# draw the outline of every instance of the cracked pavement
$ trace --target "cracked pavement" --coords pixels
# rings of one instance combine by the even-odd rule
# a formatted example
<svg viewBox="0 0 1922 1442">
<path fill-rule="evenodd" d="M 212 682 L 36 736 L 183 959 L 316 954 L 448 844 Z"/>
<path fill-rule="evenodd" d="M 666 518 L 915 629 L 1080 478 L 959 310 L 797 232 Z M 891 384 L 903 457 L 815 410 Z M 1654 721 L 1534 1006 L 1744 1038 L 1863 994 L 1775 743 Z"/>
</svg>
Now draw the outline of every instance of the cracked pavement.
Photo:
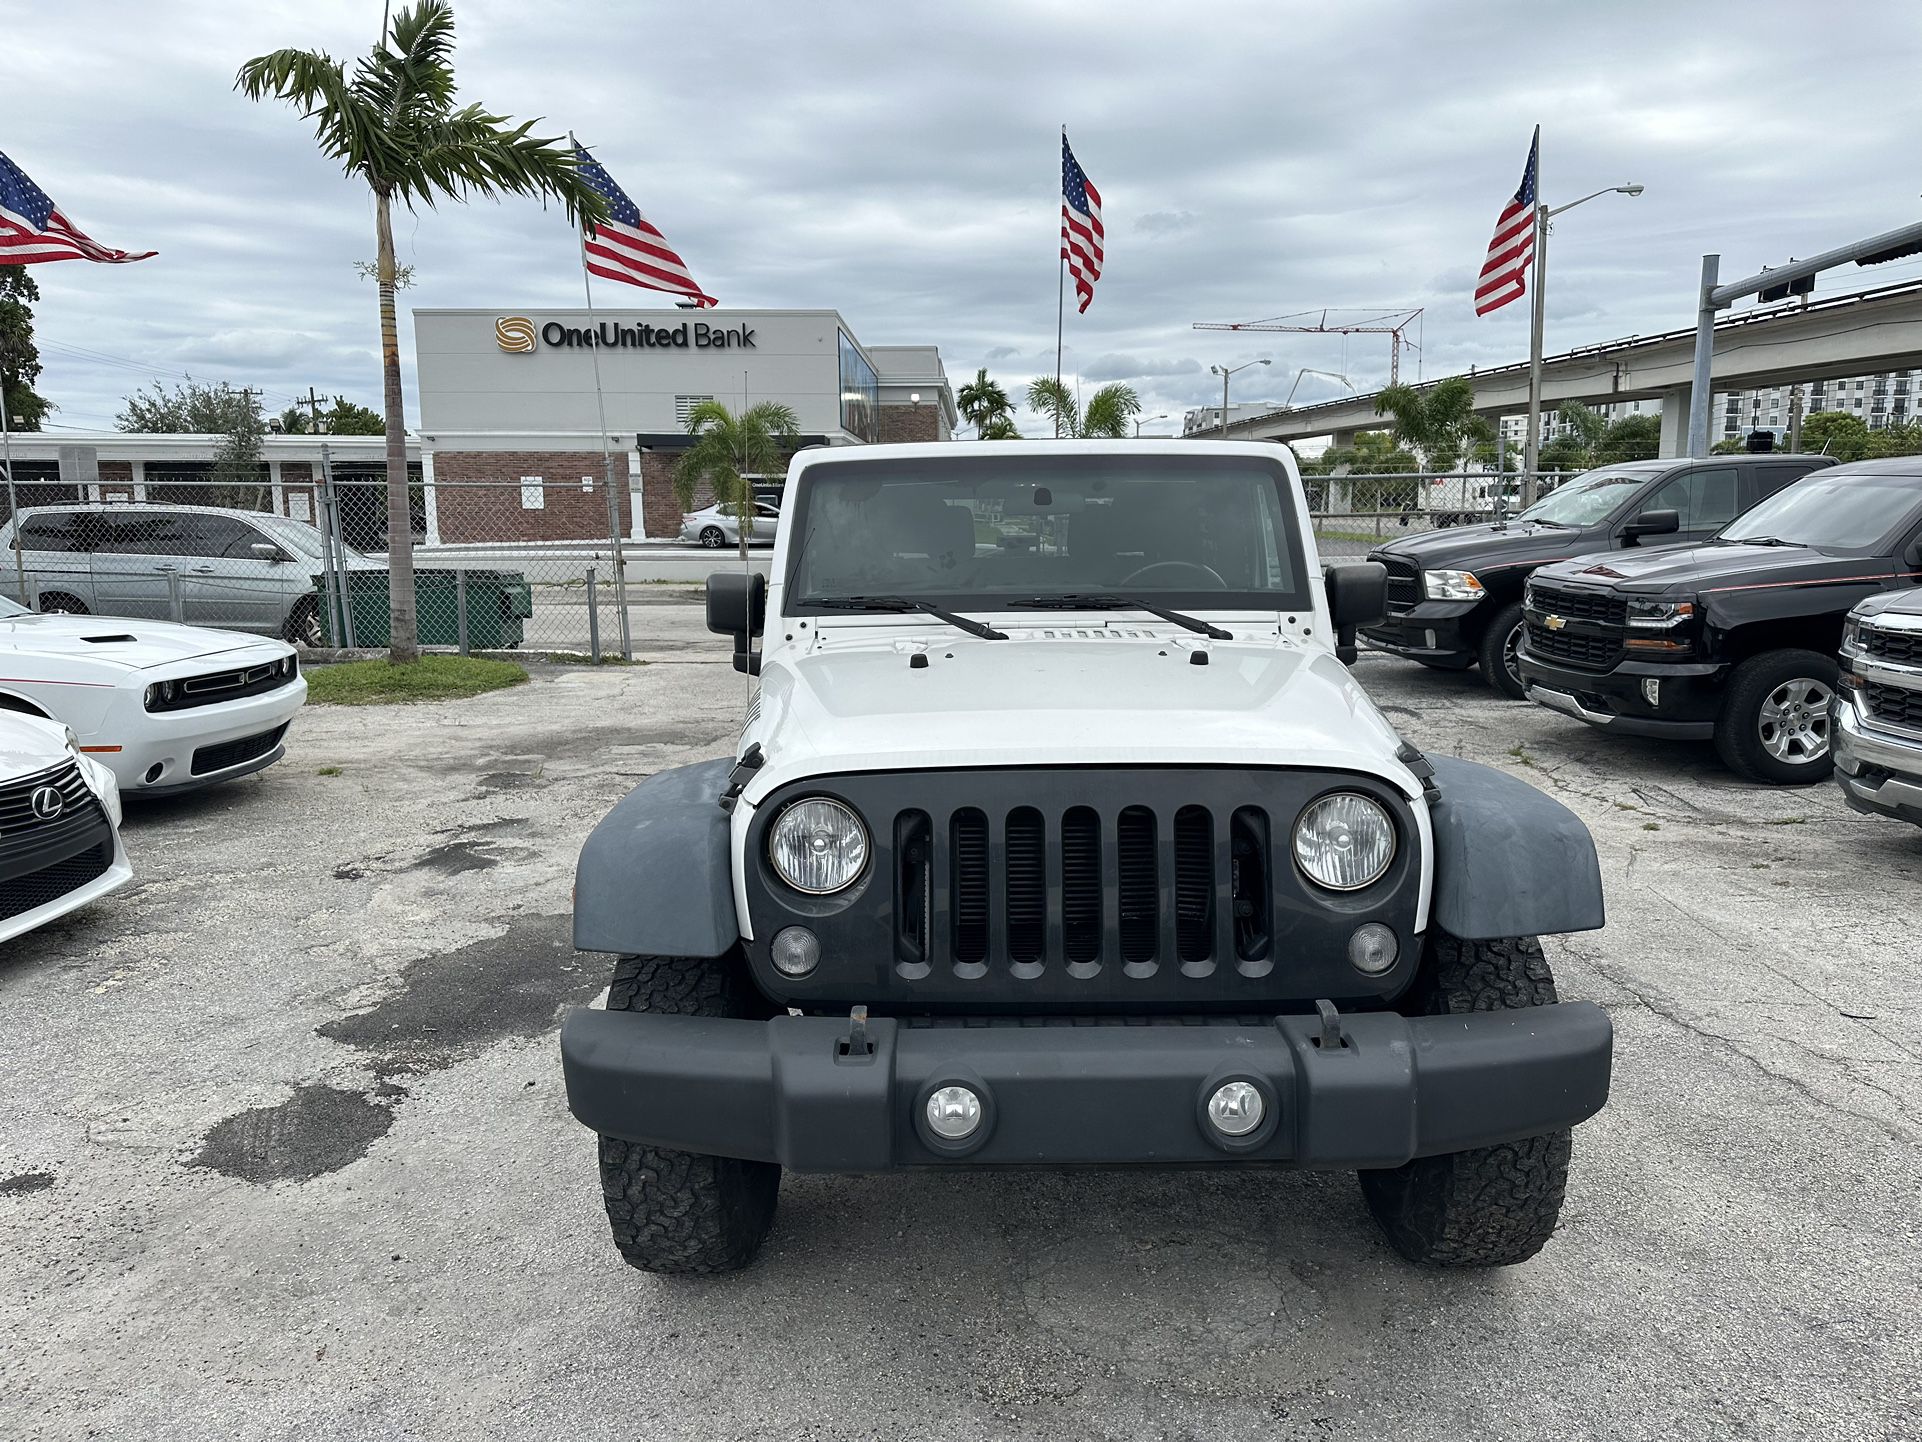
<svg viewBox="0 0 1922 1442">
<path fill-rule="evenodd" d="M 1922 1011 L 1916 925 L 1922 830 L 1848 813 L 1834 789 L 1757 790 L 1725 774 L 1708 748 L 1613 739 L 1455 676 L 1366 655 L 1356 673 L 1416 745 L 1500 766 L 1559 796 L 1594 829 L 1609 893 L 1608 929 L 1546 942 L 1563 993 L 1607 1006 L 1618 1030 L 1614 1099 L 1579 1131 L 1562 1231 L 1534 1263 L 1486 1275 L 1416 1272 L 1392 1257 L 1346 1174 L 1219 1171 L 1002 1172 L 789 1179 L 763 1261 L 735 1279 L 666 1282 L 625 1270 L 605 1236 L 589 1137 L 566 1116 L 554 1040 L 559 1011 L 599 988 L 606 966 L 565 946 L 573 856 L 591 825 L 643 774 L 728 750 L 746 698 L 719 639 L 701 646 L 698 609 L 664 600 L 650 609 L 645 668 L 540 669 L 532 686 L 456 706 L 306 711 L 281 766 L 205 796 L 130 809 L 137 886 L 7 947 L 0 964 L 8 1052 L 0 1093 L 0 1429 L 7 1438 L 1035 1438 L 1922 1438 Z"/>
</svg>

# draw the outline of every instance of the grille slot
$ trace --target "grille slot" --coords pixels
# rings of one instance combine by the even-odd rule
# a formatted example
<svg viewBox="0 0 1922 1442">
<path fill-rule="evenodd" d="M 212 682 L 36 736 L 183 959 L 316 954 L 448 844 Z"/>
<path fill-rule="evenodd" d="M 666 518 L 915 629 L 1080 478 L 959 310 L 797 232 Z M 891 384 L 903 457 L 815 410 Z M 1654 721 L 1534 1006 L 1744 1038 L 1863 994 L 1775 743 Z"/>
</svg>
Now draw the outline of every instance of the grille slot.
<svg viewBox="0 0 1922 1442">
<path fill-rule="evenodd" d="M 1407 612 L 1422 600 L 1422 587 L 1418 568 L 1410 563 L 1381 555 L 1370 558 L 1380 561 L 1387 570 L 1386 588 L 1387 608 L 1390 612 Z"/>
<path fill-rule="evenodd" d="M 1615 626 L 1625 626 L 1627 619 L 1627 602 L 1625 598 L 1611 593 L 1559 588 L 1536 580 L 1531 591 L 1532 603 L 1536 609 L 1570 619 L 1592 621 Z"/>
<path fill-rule="evenodd" d="M 1538 655 L 1563 662 L 1575 668 L 1599 671 L 1607 670 L 1614 664 L 1621 651 L 1620 640 L 1612 637 L 1562 631 L 1549 631 L 1531 617 L 1527 626 L 1529 650 Z"/>
<path fill-rule="evenodd" d="M 1100 956 L 1102 923 L 1101 836 L 1099 816 L 1089 807 L 1073 807 L 1064 814 L 1062 830 L 1062 900 L 1064 953 L 1069 963 L 1084 964 L 1096 961 Z"/>
<path fill-rule="evenodd" d="M 1863 648 L 1869 656 L 1899 664 L 1922 665 L 1922 632 L 1882 630 L 1865 623 L 1860 632 Z"/>
<path fill-rule="evenodd" d="M 1208 961 L 1213 951 L 1214 910 L 1214 855 L 1212 818 L 1205 808 L 1190 805 L 1177 812 L 1174 824 L 1174 843 L 1176 956 L 1183 963 Z"/>
<path fill-rule="evenodd" d="M 1269 867 L 1269 837 L 1267 816 L 1257 808 L 1241 807 L 1233 813 L 1230 834 L 1231 898 L 1233 908 L 1237 960 L 1250 963 L 1267 963 L 1272 945 L 1271 882 Z"/>
<path fill-rule="evenodd" d="M 987 954 L 989 898 L 989 844 L 987 820 L 981 810 L 970 808 L 957 811 L 952 818 L 952 930 L 954 959 L 958 964 L 984 964 Z"/>
<path fill-rule="evenodd" d="M 916 810 L 902 813 L 896 820 L 894 853 L 897 859 L 895 902 L 896 954 L 902 962 L 921 967 L 920 975 L 926 973 L 932 934 L 932 829 L 927 813 Z"/>
<path fill-rule="evenodd" d="M 1868 705 L 1871 714 L 1877 721 L 1910 729 L 1922 730 L 1922 691 L 1870 681 L 1866 686 Z"/>
<path fill-rule="evenodd" d="M 1120 814 L 1117 831 L 1119 942 L 1121 961 L 1130 964 L 1150 963 L 1155 957 L 1159 917 L 1156 857 L 1156 823 L 1153 811 L 1139 806 L 1125 808 Z"/>
<path fill-rule="evenodd" d="M 1043 958 L 1046 943 L 1047 889 L 1045 870 L 1045 833 L 1041 814 L 1033 808 L 1020 808 L 1009 814 L 1006 830 L 1006 915 L 1008 955 L 1016 963 L 1037 963 Z"/>
</svg>

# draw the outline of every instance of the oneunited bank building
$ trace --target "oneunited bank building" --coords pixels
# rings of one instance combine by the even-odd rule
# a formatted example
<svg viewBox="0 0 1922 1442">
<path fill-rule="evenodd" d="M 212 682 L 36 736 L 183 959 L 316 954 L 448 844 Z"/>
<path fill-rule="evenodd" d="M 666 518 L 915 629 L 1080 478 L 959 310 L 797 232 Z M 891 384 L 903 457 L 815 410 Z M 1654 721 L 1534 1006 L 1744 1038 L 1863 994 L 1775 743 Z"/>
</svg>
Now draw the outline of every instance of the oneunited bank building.
<svg viewBox="0 0 1922 1442">
<path fill-rule="evenodd" d="M 434 499 L 430 529 L 438 541 L 604 539 L 611 521 L 602 455 L 605 435 L 615 459 L 614 505 L 622 534 L 635 538 L 676 536 L 683 513 L 672 482 L 673 467 L 689 443 L 688 415 L 700 401 L 715 400 L 735 411 L 763 402 L 780 402 L 795 411 L 802 446 L 949 440 L 956 424 L 955 398 L 935 346 L 863 346 L 833 310 L 598 310 L 591 316 L 584 310 L 431 309 L 415 311 L 421 462 Z"/>
</svg>

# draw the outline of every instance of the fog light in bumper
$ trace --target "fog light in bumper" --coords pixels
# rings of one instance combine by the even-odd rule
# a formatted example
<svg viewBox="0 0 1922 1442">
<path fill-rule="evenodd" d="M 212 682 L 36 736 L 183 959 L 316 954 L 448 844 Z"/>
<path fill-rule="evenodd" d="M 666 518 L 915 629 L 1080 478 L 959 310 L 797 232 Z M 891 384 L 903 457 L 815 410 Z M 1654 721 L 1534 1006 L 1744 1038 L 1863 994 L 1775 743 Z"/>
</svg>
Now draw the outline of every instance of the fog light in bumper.
<svg viewBox="0 0 1922 1442">
<path fill-rule="evenodd" d="M 1224 1083 L 1211 1094 L 1206 1105 L 1206 1112 L 1210 1125 L 1225 1137 L 1244 1138 L 1261 1126 L 1266 1114 L 1266 1106 L 1260 1090 L 1250 1082 L 1236 1080 Z"/>
<path fill-rule="evenodd" d="M 1640 683 L 1640 688 L 1643 699 L 1652 708 L 1658 708 L 1660 704 L 1660 696 L 1661 680 L 1657 678 L 1643 678 Z"/>
<path fill-rule="evenodd" d="M 980 1096 L 968 1087 L 952 1083 L 936 1089 L 928 1098 L 925 1109 L 926 1122 L 929 1129 L 935 1136 L 948 1141 L 962 1141 L 972 1137 L 981 1125 L 984 1110 Z"/>
<path fill-rule="evenodd" d="M 815 934 L 805 927 L 790 926 L 775 934 L 770 947 L 770 957 L 775 968 L 784 976 L 796 979 L 806 977 L 816 968 L 820 959 L 820 943 Z"/>
<path fill-rule="evenodd" d="M 1395 933 L 1389 926 L 1371 922 L 1359 927 L 1352 935 L 1348 944 L 1348 957 L 1352 966 L 1364 975 L 1379 976 L 1392 969 L 1398 957 L 1398 941 Z"/>
</svg>

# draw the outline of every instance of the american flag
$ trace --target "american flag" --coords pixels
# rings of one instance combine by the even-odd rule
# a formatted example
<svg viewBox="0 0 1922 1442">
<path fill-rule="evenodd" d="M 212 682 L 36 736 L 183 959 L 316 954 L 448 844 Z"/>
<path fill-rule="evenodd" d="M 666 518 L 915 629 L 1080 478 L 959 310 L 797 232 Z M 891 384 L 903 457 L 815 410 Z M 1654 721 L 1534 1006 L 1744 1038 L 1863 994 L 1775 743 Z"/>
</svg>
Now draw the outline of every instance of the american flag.
<svg viewBox="0 0 1922 1442">
<path fill-rule="evenodd" d="M 596 224 L 584 239 L 587 270 L 596 276 L 689 297 L 703 308 L 719 304 L 700 290 L 681 258 L 588 151 L 577 143 L 575 147 L 579 170 L 588 184 L 608 201 L 609 218 Z"/>
<path fill-rule="evenodd" d="M 1104 248 L 1104 231 L 1101 219 L 1099 192 L 1089 180 L 1073 155 L 1064 129 L 1062 137 L 1062 256 L 1073 276 L 1079 300 L 1078 311 L 1085 312 L 1093 297 L 1094 284 L 1100 277 Z"/>
<path fill-rule="evenodd" d="M 1539 126 L 1530 149 L 1520 187 L 1501 213 L 1482 268 L 1475 294 L 1476 315 L 1486 315 L 1526 293 L 1525 273 L 1534 258 L 1537 199 Z"/>
<path fill-rule="evenodd" d="M 43 191 L 4 154 L 0 152 L 0 263 L 21 265 L 75 259 L 107 263 L 123 263 L 147 259 L 157 252 L 130 253 L 101 246 L 71 224 Z"/>
</svg>

